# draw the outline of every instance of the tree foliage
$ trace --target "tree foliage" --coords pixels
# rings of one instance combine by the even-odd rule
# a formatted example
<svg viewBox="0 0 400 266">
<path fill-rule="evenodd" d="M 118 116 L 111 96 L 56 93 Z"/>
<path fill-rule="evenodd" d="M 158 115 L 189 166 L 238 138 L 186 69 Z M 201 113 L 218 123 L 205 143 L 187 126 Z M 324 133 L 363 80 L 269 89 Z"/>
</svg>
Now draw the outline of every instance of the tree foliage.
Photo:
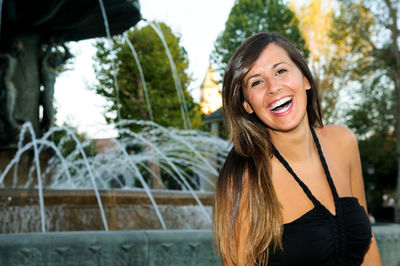
<svg viewBox="0 0 400 266">
<path fill-rule="evenodd" d="M 110 123 L 118 122 L 117 111 L 117 97 L 113 77 L 113 62 L 118 72 L 116 79 L 119 91 L 120 113 L 121 119 L 127 119 L 150 120 L 149 110 L 138 67 L 135 62 L 133 54 L 126 40 L 120 36 L 113 38 L 111 46 L 108 40 L 98 40 L 95 45 L 97 49 L 95 70 L 99 83 L 95 88 L 96 92 L 106 98 L 109 103 L 105 112 L 106 121 Z M 128 38 L 136 51 L 143 71 L 154 121 L 163 126 L 170 126 L 183 129 L 183 123 L 181 109 L 170 65 L 166 51 L 159 37 L 150 25 L 142 27 L 136 27 L 128 33 Z M 194 101 L 187 89 L 191 79 L 188 73 L 188 67 L 189 63 L 186 51 L 180 44 L 180 36 L 172 32 L 171 28 L 163 23 L 158 23 L 173 58 L 182 86 L 184 96 L 193 128 L 198 128 L 201 124 L 201 114 L 199 106 Z"/>
<path fill-rule="evenodd" d="M 358 89 L 349 91 L 355 94 L 358 101 L 347 113 L 348 125 L 355 130 L 358 135 L 368 140 L 368 136 L 393 134 L 395 141 L 395 154 L 394 171 L 391 178 L 397 182 L 396 195 L 397 199 L 395 215 L 396 221 L 400 223 L 400 100 L 400 51 L 398 46 L 400 33 L 398 25 L 399 3 L 395 0 L 374 1 L 370 0 L 338 0 L 339 8 L 334 17 L 334 26 L 330 36 L 349 53 L 349 61 L 342 76 L 348 76 L 358 85 Z"/>
<path fill-rule="evenodd" d="M 218 37 L 214 45 L 214 49 L 211 55 L 212 60 L 216 66 L 216 71 L 222 74 L 227 64 L 235 51 L 242 42 L 248 37 L 259 32 L 278 32 L 294 42 L 307 58 L 309 52 L 306 47 L 305 41 L 298 27 L 299 22 L 294 12 L 290 10 L 283 0 L 236 0 L 227 20 L 225 25 L 225 29 Z"/>
<path fill-rule="evenodd" d="M 377 19 L 377 15 L 373 11 L 378 7 L 367 6 L 365 1 L 352 1 L 342 0 L 339 11 L 335 14 L 334 21 L 334 26 L 331 32 L 331 37 L 341 49 L 348 52 L 348 60 L 346 65 L 342 72 L 337 77 L 354 81 L 349 92 L 357 99 L 356 103 L 347 111 L 348 124 L 361 138 L 378 132 L 392 130 L 394 129 L 394 111 L 395 103 L 394 98 L 395 84 L 393 79 L 390 74 L 391 69 L 386 62 L 388 60 L 382 55 L 388 53 L 387 47 L 390 42 L 390 38 L 380 38 L 382 27 Z"/>
<path fill-rule="evenodd" d="M 377 73 L 368 80 L 363 81 L 361 86 L 352 88 L 352 90 L 358 100 L 353 100 L 354 103 L 347 110 L 345 116 L 347 126 L 353 129 L 355 133 L 363 139 L 364 138 L 373 134 L 386 134 L 389 132 L 393 132 L 395 122 L 394 111 L 394 89 L 393 82 L 386 76 L 381 73 L 377 69 Z"/>
<path fill-rule="evenodd" d="M 311 0 L 307 4 L 299 5 L 297 1 L 291 0 L 291 9 L 295 11 L 299 19 L 299 26 L 306 41 L 307 46 L 310 51 L 310 56 L 309 65 L 319 89 L 319 96 L 321 100 L 323 119 L 325 123 L 337 123 L 339 119 L 340 100 L 339 95 L 341 90 L 345 85 L 348 80 L 344 78 L 342 74 L 348 62 L 347 51 L 342 48 L 339 42 L 334 42 L 329 33 L 333 30 L 333 17 L 334 9 L 331 1 Z"/>
</svg>

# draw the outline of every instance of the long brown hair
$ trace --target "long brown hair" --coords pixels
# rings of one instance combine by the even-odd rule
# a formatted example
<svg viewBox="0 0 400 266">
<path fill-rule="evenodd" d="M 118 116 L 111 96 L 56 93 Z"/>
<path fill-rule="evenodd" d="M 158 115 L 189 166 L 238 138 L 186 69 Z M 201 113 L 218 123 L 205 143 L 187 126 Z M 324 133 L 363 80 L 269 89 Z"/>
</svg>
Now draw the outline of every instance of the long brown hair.
<svg viewBox="0 0 400 266">
<path fill-rule="evenodd" d="M 225 71 L 222 93 L 224 120 L 229 139 L 233 146 L 218 177 L 215 196 L 214 215 L 214 229 L 217 248 L 223 260 L 228 258 L 237 264 L 238 249 L 237 245 L 240 223 L 240 216 L 244 215 L 249 219 L 247 239 L 240 239 L 245 242 L 243 255 L 246 265 L 253 263 L 267 264 L 270 246 L 273 250 L 281 248 L 282 216 L 279 203 L 271 181 L 271 170 L 270 163 L 272 156 L 272 146 L 266 125 L 257 117 L 255 113 L 249 114 L 243 107 L 244 96 L 243 92 L 242 81 L 262 52 L 271 42 L 284 49 L 290 58 L 309 81 L 311 89 L 307 91 L 307 113 L 310 126 L 323 126 L 316 84 L 308 67 L 302 55 L 292 42 L 277 33 L 258 33 L 245 40 L 239 47 L 231 59 Z M 243 188 L 244 183 L 247 191 L 245 198 Z M 246 206 L 243 210 L 239 211 L 239 206 Z"/>
</svg>

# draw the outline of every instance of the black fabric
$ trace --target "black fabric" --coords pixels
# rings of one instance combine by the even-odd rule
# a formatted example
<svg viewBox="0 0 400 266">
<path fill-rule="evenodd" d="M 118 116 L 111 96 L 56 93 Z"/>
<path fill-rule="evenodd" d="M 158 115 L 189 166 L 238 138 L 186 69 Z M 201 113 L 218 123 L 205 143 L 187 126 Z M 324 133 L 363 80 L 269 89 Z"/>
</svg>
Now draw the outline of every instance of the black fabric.
<svg viewBox="0 0 400 266">
<path fill-rule="evenodd" d="M 317 200 L 308 188 L 299 178 L 284 158 L 282 157 L 277 149 L 273 146 L 274 154 L 299 184 L 314 205 L 315 207 L 294 221 L 283 225 L 282 245 L 283 249 L 274 253 L 270 249 L 270 256 L 268 265 L 333 265 L 337 266 L 342 265 L 350 266 L 357 265 L 361 265 L 363 258 L 368 247 L 372 236 L 369 219 L 364 209 L 359 203 L 357 198 L 353 197 L 345 197 L 339 198 L 323 154 L 315 131 L 311 128 L 312 133 L 326 177 L 333 195 L 335 206 L 335 216 L 329 210 Z"/>
</svg>

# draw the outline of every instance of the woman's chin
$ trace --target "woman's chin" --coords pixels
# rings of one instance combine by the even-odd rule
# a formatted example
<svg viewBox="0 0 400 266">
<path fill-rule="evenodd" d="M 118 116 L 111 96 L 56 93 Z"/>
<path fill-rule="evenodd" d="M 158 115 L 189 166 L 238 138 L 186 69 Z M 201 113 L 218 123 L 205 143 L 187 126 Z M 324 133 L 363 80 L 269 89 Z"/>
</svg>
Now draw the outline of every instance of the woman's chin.
<svg viewBox="0 0 400 266">
<path fill-rule="evenodd" d="M 300 119 L 296 118 L 292 119 L 284 119 L 286 120 L 281 119 L 281 121 L 278 121 L 274 123 L 269 123 L 266 125 L 270 124 L 272 126 L 268 126 L 268 128 L 274 131 L 285 132 L 289 132 L 297 129 L 299 126 L 304 125 L 308 125 L 308 119 L 305 117 L 304 119 Z"/>
</svg>

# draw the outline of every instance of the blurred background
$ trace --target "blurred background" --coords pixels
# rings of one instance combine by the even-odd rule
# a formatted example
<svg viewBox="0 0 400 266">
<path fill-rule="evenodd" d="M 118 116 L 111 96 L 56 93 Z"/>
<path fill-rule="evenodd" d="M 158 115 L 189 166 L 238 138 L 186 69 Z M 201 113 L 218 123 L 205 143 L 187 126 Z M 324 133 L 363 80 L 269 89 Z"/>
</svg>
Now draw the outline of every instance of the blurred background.
<svg viewBox="0 0 400 266">
<path fill-rule="evenodd" d="M 261 31 L 277 31 L 294 41 L 307 58 L 310 67 L 319 86 L 324 124 L 341 124 L 354 131 L 358 138 L 369 211 L 377 221 L 400 221 L 400 210 L 394 212 L 395 206 L 399 210 L 400 181 L 399 127 L 400 112 L 399 101 L 400 93 L 399 0 L 363 1 L 336 1 L 332 0 L 286 1 L 281 0 L 261 1 L 240 0 L 234 1 L 162 1 L 150 0 L 140 2 L 142 15 L 147 21 L 157 20 L 165 34 L 177 66 L 183 88 L 187 94 L 188 106 L 193 128 L 211 130 L 212 121 L 219 123 L 218 136 L 226 137 L 222 126 L 221 105 L 221 82 L 226 64 L 237 47 L 246 37 Z M 56 123 L 74 127 L 81 134 L 94 139 L 101 139 L 119 135 L 114 125 L 117 120 L 114 94 L 106 91 L 113 83 L 110 71 L 110 62 L 107 57 L 111 51 L 116 51 L 119 87 L 121 91 L 121 119 L 149 119 L 148 114 L 136 105 L 139 75 L 135 62 L 129 58 L 129 46 L 116 38 L 113 47 L 106 47 L 107 40 L 99 39 L 68 43 L 74 56 L 60 73 L 56 85 L 55 97 L 57 112 Z M 164 48 L 146 22 L 141 21 L 129 31 L 129 35 L 141 61 L 149 92 L 150 101 L 154 106 L 154 121 L 160 124 L 183 128 L 179 110 L 173 110 L 164 101 L 176 101 L 175 91 Z"/>
<path fill-rule="evenodd" d="M 23 261 L 39 261 L 37 265 L 46 265 L 26 241 L 33 241 L 52 256 L 51 244 L 40 240 L 40 234 L 25 239 L 23 232 L 80 231 L 73 234 L 42 234 L 52 243 L 52 238 L 60 236 L 60 243 L 79 243 L 90 257 L 100 249 L 90 241 L 96 239 L 108 247 L 104 249 L 120 258 L 120 249 L 136 258 L 126 258 L 126 265 L 133 265 L 132 261 L 160 260 L 158 265 L 187 265 L 199 258 L 207 265 L 221 264 L 212 249 L 211 223 L 214 187 L 218 172 L 229 150 L 222 114 L 221 85 L 226 65 L 241 42 L 253 34 L 264 31 L 280 33 L 293 41 L 305 57 L 318 85 L 324 123 L 341 125 L 350 128 L 358 137 L 369 214 L 385 265 L 399 265 L 399 234 L 400 212 L 400 0 L 207 0 L 199 1 L 177 0 L 60 0 L 0 0 L 0 220 L 1 246 L 0 259 Z M 90 230 L 131 230 L 124 240 L 118 231 L 108 235 Z M 73 248 L 68 258 L 79 260 L 80 249 Z M 56 249 L 60 259 L 65 260 L 66 249 Z M 155 236 L 152 243 L 140 242 L 150 235 Z M 128 241 L 138 241 L 132 246 Z M 202 258 L 210 258 L 210 264 Z"/>
</svg>

